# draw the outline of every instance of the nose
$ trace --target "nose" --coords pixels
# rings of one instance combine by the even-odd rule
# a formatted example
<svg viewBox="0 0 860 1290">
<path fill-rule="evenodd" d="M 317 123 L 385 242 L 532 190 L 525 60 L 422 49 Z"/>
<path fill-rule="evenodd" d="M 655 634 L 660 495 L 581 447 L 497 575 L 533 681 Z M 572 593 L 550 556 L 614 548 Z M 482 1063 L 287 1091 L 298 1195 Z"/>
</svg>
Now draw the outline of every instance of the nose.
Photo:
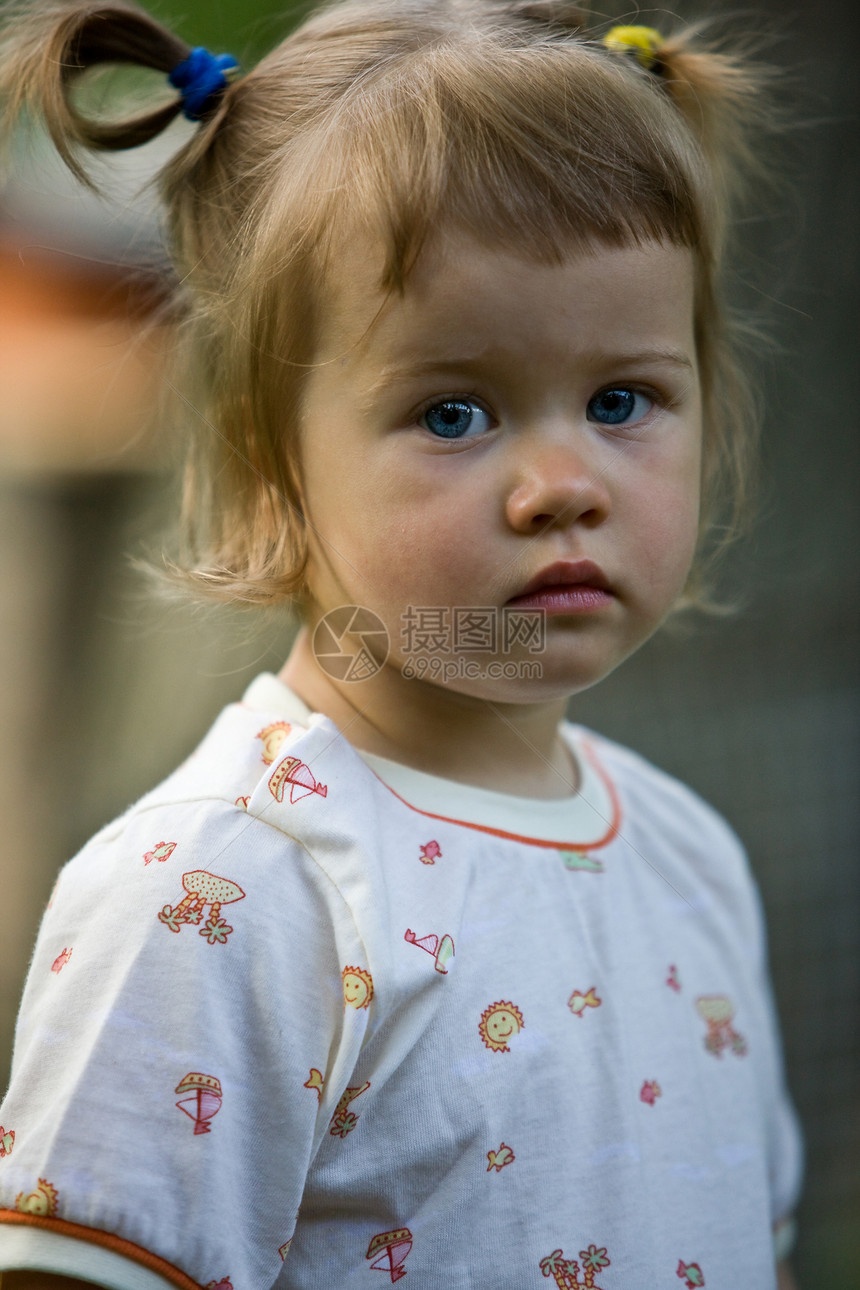
<svg viewBox="0 0 860 1290">
<path fill-rule="evenodd" d="M 548 436 L 530 435 L 523 437 L 513 483 L 507 496 L 506 509 L 509 524 L 518 532 L 533 534 L 552 526 L 568 528 L 576 524 L 589 528 L 596 527 L 608 517 L 611 503 L 606 460 L 598 453 L 589 451 L 568 428 L 566 433 Z"/>
</svg>

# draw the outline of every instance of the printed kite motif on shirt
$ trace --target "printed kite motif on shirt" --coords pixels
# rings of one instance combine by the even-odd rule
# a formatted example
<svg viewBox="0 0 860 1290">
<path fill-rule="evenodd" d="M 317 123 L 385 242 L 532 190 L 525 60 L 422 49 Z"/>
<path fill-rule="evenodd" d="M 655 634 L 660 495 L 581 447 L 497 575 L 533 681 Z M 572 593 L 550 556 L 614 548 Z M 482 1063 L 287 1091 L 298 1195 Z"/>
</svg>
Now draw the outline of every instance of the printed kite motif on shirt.
<svg viewBox="0 0 860 1290">
<path fill-rule="evenodd" d="M 727 1047 L 737 1056 L 744 1056 L 747 1051 L 746 1041 L 742 1035 L 735 1031 L 731 1024 L 734 1016 L 734 1010 L 729 998 L 722 996 L 701 996 L 696 1001 L 696 1009 L 700 1016 L 707 1024 L 708 1030 L 703 1042 L 706 1050 L 720 1058 Z"/>
<path fill-rule="evenodd" d="M 327 787 L 316 780 L 308 766 L 297 758 L 288 756 L 283 759 L 269 778 L 268 784 L 271 794 L 279 803 L 283 801 L 288 784 L 289 786 L 289 800 L 292 804 L 311 794 L 317 794 L 323 798 L 327 796 Z"/>
<path fill-rule="evenodd" d="M 487 1157 L 488 1161 L 487 1172 L 495 1169 L 497 1173 L 515 1160 L 515 1156 L 511 1148 L 502 1142 L 498 1150 L 491 1150 L 487 1152 Z"/>
<path fill-rule="evenodd" d="M 583 852 L 561 850 L 559 853 L 566 868 L 571 871 L 582 871 L 599 873 L 604 871 L 604 866 L 602 861 Z"/>
<path fill-rule="evenodd" d="M 158 843 L 149 851 L 143 855 L 143 860 L 146 865 L 150 864 L 153 860 L 164 862 L 170 857 L 178 844 L 175 842 L 167 842 L 163 841 Z"/>
<path fill-rule="evenodd" d="M 595 987 L 591 987 L 585 994 L 575 989 L 568 1001 L 568 1007 L 575 1016 L 582 1018 L 586 1008 L 596 1008 L 601 1006 L 602 1000 L 596 996 Z"/>
<path fill-rule="evenodd" d="M 39 1178 L 37 1188 L 33 1192 L 26 1194 L 22 1192 L 16 1196 L 15 1209 L 20 1213 L 43 1217 L 55 1217 L 57 1212 L 58 1194 L 54 1186 L 45 1179 Z"/>
<path fill-rule="evenodd" d="M 499 1001 L 490 1005 L 482 1014 L 478 1028 L 482 1041 L 489 1050 L 497 1052 L 510 1052 L 507 1040 L 519 1033 L 524 1026 L 523 1015 L 514 1003 L 507 1001 Z"/>
<path fill-rule="evenodd" d="M 649 1105 L 654 1106 L 658 1098 L 662 1096 L 662 1089 L 656 1080 L 646 1080 L 643 1083 L 639 1096 L 641 1101 Z"/>
<path fill-rule="evenodd" d="M 589 1290 L 601 1290 L 594 1279 L 596 1273 L 610 1265 L 611 1261 L 608 1256 L 606 1247 L 599 1248 L 594 1245 L 589 1245 L 588 1249 L 579 1252 L 579 1256 L 583 1261 L 582 1268 L 584 1279 L 580 1280 L 580 1266 L 577 1260 L 568 1260 L 564 1258 L 563 1250 L 558 1249 L 542 1260 L 539 1265 L 544 1277 L 552 1276 L 559 1290 L 576 1290 L 580 1287 Z"/>
<path fill-rule="evenodd" d="M 389 1273 L 391 1284 L 408 1274 L 403 1265 L 412 1248 L 413 1238 L 409 1228 L 403 1228 L 381 1233 L 373 1237 L 367 1250 L 366 1259 L 374 1259 L 370 1266 L 373 1269 Z"/>
<path fill-rule="evenodd" d="M 173 932 L 178 933 L 183 923 L 197 924 L 201 922 L 206 905 L 210 905 L 210 918 L 199 931 L 199 935 L 205 937 L 209 944 L 224 943 L 233 930 L 220 916 L 221 906 L 243 900 L 246 894 L 238 885 L 225 878 L 200 870 L 182 874 L 182 886 L 187 894 L 175 908 L 166 904 L 158 914 L 158 919 Z"/>
<path fill-rule="evenodd" d="M 289 1238 L 278 1250 L 281 1260 L 284 1261 L 292 1243 L 293 1238 Z"/>
<path fill-rule="evenodd" d="M 235 799 L 234 805 L 242 809 L 247 811 L 250 800 L 250 796 L 240 796 Z"/>
<path fill-rule="evenodd" d="M 322 1092 L 324 1085 L 324 1080 L 320 1071 L 316 1068 L 310 1068 L 309 1077 L 307 1081 L 303 1084 L 304 1088 L 315 1090 L 318 1095 L 318 1103 L 321 1102 Z"/>
<path fill-rule="evenodd" d="M 262 757 L 264 764 L 270 765 L 274 762 L 283 743 L 291 729 L 291 723 L 284 721 L 280 721 L 269 724 L 255 736 L 263 742 Z"/>
<path fill-rule="evenodd" d="M 342 982 L 345 1005 L 360 1010 L 368 1008 L 373 997 L 373 984 L 370 972 L 363 968 L 356 966 L 345 966 L 342 972 Z"/>
<path fill-rule="evenodd" d="M 210 1122 L 221 1108 L 223 1097 L 220 1082 L 216 1077 L 198 1072 L 189 1072 L 180 1082 L 174 1091 L 177 1094 L 189 1094 L 175 1103 L 176 1107 L 194 1121 L 194 1135 L 208 1134 L 211 1130 Z"/>
<path fill-rule="evenodd" d="M 72 947 L 65 947 L 52 963 L 51 971 L 58 975 L 69 961 L 72 955 Z"/>
<path fill-rule="evenodd" d="M 330 1135 L 345 1138 L 356 1126 L 359 1117 L 349 1110 L 350 1103 L 370 1088 L 370 1082 L 366 1081 L 363 1085 L 346 1089 L 339 1100 L 331 1120 L 329 1129 Z"/>
<path fill-rule="evenodd" d="M 670 987 L 677 992 L 680 992 L 682 987 L 678 975 L 678 970 L 675 964 L 670 965 L 668 970 L 669 974 L 666 980 L 666 985 Z"/>
<path fill-rule="evenodd" d="M 423 864 L 430 865 L 434 864 L 436 860 L 442 858 L 442 851 L 437 841 L 431 839 L 428 843 L 421 845 L 419 858 Z"/>
<path fill-rule="evenodd" d="M 706 1283 L 701 1269 L 698 1263 L 686 1264 L 680 1259 L 676 1272 L 677 1277 L 684 1279 L 688 1290 L 694 1290 L 698 1287 L 704 1287 Z"/>
<path fill-rule="evenodd" d="M 3 1158 L 11 1154 L 15 1139 L 15 1130 L 6 1130 L 0 1124 L 0 1158 Z"/>
<path fill-rule="evenodd" d="M 447 964 L 454 957 L 455 951 L 453 939 L 446 933 L 440 938 L 435 934 L 429 934 L 419 939 L 411 929 L 407 929 L 403 939 L 430 954 L 434 959 L 435 970 L 441 974 L 447 974 L 448 970 Z"/>
</svg>

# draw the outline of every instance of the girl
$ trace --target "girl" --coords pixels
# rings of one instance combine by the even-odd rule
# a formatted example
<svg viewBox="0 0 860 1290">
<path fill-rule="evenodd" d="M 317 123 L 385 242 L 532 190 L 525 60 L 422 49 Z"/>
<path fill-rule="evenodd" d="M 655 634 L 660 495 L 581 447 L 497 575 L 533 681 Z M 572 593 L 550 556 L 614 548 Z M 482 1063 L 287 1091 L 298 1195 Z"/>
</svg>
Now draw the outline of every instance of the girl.
<svg viewBox="0 0 860 1290">
<path fill-rule="evenodd" d="M 10 110 L 38 108 L 67 162 L 84 175 L 78 144 L 119 149 L 149 140 L 182 110 L 199 125 L 163 175 L 197 383 L 179 390 L 199 431 L 185 491 L 190 544 L 183 577 L 223 599 L 296 603 L 304 623 L 280 677 L 261 676 L 175 774 L 98 835 L 62 873 L 41 931 L 21 1012 L 0 1163 L 0 1261 L 9 1287 L 66 1285 L 63 1274 L 117 1290 L 162 1287 L 373 1287 L 411 1276 L 416 1286 L 616 1288 L 774 1286 L 799 1188 L 799 1138 L 782 1079 L 758 902 L 742 849 L 724 822 L 689 791 L 629 752 L 562 719 L 568 698 L 601 680 L 683 603 L 700 598 L 709 534 L 743 498 L 752 428 L 719 291 L 725 239 L 760 106 L 755 75 L 742 59 L 645 26 L 592 26 L 573 5 L 495 0 L 349 0 L 320 9 L 251 73 L 183 43 L 132 6 L 61 3 L 18 17 L 4 61 Z M 83 119 L 72 95 L 81 72 L 119 60 L 164 72 L 173 88 L 148 114 L 115 125 Z"/>
</svg>

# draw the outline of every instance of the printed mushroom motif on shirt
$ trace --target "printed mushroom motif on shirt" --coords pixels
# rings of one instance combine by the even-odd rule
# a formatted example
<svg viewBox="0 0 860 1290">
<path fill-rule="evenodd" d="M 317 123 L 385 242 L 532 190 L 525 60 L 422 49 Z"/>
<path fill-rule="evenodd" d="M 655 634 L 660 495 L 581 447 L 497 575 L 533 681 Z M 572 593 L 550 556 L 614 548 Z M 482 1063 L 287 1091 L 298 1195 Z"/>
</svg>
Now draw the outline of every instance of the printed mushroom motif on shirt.
<svg viewBox="0 0 860 1290">
<path fill-rule="evenodd" d="M 173 932 L 178 933 L 183 923 L 199 924 L 206 905 L 210 905 L 210 919 L 198 933 L 206 938 L 209 944 L 224 943 L 233 930 L 220 916 L 221 906 L 243 900 L 246 894 L 239 886 L 230 880 L 199 869 L 182 875 L 182 885 L 187 894 L 175 908 L 165 904 L 157 918 Z"/>
</svg>

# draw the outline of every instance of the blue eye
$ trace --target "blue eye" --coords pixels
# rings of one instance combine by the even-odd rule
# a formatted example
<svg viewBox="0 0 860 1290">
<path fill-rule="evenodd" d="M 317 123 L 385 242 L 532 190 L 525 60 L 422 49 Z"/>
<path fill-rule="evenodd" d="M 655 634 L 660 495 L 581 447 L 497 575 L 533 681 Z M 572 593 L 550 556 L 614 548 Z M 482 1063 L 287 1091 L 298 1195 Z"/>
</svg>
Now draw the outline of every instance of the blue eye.
<svg viewBox="0 0 860 1290">
<path fill-rule="evenodd" d="M 458 439 L 475 436 L 469 435 L 469 431 L 487 429 L 487 424 L 480 425 L 480 418 L 489 423 L 489 415 L 476 404 L 468 400 L 450 399 L 438 403 L 425 410 L 417 420 L 439 438 Z"/>
<path fill-rule="evenodd" d="M 648 413 L 653 405 L 653 400 L 634 390 L 623 387 L 602 390 L 590 400 L 587 407 L 588 420 L 606 425 L 618 425 L 638 422 Z"/>
</svg>

